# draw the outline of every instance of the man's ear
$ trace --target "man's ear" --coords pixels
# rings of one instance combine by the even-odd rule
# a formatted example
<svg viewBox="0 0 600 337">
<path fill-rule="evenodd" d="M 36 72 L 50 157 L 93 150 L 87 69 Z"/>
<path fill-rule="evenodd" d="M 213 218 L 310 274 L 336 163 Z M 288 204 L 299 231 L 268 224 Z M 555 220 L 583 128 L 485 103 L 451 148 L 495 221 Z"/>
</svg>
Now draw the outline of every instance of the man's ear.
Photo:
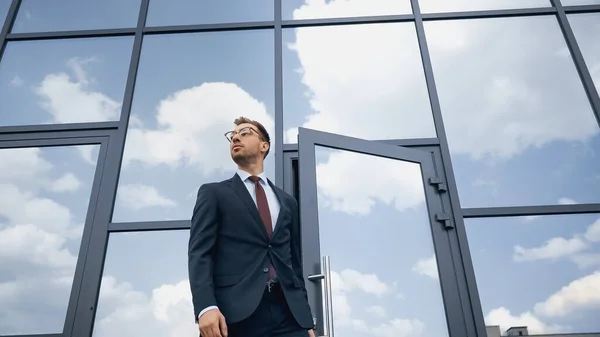
<svg viewBox="0 0 600 337">
<path fill-rule="evenodd" d="M 270 144 L 267 142 L 263 142 L 262 147 L 262 148 L 266 153 L 267 149 L 268 151 L 270 147 Z"/>
</svg>

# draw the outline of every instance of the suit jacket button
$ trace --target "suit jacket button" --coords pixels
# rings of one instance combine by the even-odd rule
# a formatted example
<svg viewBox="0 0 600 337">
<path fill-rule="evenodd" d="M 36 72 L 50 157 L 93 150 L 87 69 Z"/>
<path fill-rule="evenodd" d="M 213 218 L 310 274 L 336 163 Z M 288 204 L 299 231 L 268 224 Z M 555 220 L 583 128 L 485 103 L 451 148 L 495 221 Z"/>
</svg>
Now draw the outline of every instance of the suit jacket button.
<svg viewBox="0 0 600 337">
<path fill-rule="evenodd" d="M 268 248 L 271 249 L 272 249 L 272 245 L 269 245 Z"/>
<path fill-rule="evenodd" d="M 268 273 L 269 272 L 269 268 L 264 268 L 263 271 L 264 273 Z"/>
</svg>

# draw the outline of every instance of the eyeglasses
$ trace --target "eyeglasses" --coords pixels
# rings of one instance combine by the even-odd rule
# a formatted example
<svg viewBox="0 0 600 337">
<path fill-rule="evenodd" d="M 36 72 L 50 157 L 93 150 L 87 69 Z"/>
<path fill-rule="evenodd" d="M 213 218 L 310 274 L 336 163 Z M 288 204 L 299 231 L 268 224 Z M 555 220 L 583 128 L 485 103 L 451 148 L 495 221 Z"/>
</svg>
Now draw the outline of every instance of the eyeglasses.
<svg viewBox="0 0 600 337">
<path fill-rule="evenodd" d="M 229 131 L 224 134 L 226 138 L 227 138 L 229 142 L 232 142 L 233 137 L 239 133 L 240 137 L 245 137 L 249 135 L 253 132 L 254 132 L 258 135 L 261 140 L 263 139 L 262 135 L 257 131 L 250 127 L 246 127 L 244 128 L 243 128 L 238 131 Z"/>
</svg>

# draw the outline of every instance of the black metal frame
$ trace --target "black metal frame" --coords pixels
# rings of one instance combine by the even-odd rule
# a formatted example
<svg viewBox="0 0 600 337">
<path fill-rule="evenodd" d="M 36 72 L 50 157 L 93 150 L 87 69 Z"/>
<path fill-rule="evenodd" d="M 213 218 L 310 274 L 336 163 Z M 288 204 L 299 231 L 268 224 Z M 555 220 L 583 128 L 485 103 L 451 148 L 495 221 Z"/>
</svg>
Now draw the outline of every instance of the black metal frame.
<svg viewBox="0 0 600 337">
<path fill-rule="evenodd" d="M 288 28 L 399 22 L 413 22 L 415 26 L 436 132 L 437 138 L 402 140 L 381 140 L 385 143 L 424 149 L 432 153 L 438 172 L 447 183 L 448 191 L 443 198 L 443 205 L 452 216 L 456 228 L 450 237 L 454 268 L 457 272 L 459 292 L 463 311 L 473 315 L 465 321 L 468 336 L 485 336 L 485 326 L 481 309 L 463 221 L 463 218 L 509 216 L 595 213 L 600 213 L 600 204 L 522 206 L 514 207 L 461 208 L 431 62 L 424 27 L 424 21 L 537 16 L 556 16 L 596 119 L 600 124 L 600 99 L 566 15 L 582 13 L 600 13 L 600 5 L 563 6 L 559 0 L 551 0 L 552 7 L 439 13 L 421 13 L 418 0 L 411 0 L 413 14 L 361 17 L 300 20 L 282 20 L 281 0 L 274 0 L 274 21 L 268 21 L 146 27 L 146 18 L 150 0 L 142 0 L 136 27 L 129 28 L 64 31 L 29 33 L 9 33 L 16 19 L 21 0 L 12 0 L 6 19 L 0 30 L 0 63 L 8 42 L 117 36 L 134 36 L 134 41 L 120 119 L 112 122 L 59 124 L 52 125 L 0 126 L 0 148 L 20 146 L 51 146 L 59 144 L 75 144 L 80 141 L 95 142 L 101 139 L 102 147 L 93 192 L 97 199 L 91 200 L 86 226 L 88 241 L 83 241 L 77 268 L 81 282 L 75 282 L 64 334 L 47 334 L 42 336 L 91 336 L 97 300 L 109 233 L 157 230 L 184 230 L 190 227 L 189 220 L 121 223 L 112 223 L 112 216 L 143 40 L 145 35 L 262 29 L 274 29 L 275 69 L 275 183 L 291 192 L 294 179 L 289 165 L 297 155 L 297 145 L 283 143 L 283 89 L 282 30 Z M 7 113 L 21 113 L 18 111 L 0 111 L 0 115 Z"/>
</svg>

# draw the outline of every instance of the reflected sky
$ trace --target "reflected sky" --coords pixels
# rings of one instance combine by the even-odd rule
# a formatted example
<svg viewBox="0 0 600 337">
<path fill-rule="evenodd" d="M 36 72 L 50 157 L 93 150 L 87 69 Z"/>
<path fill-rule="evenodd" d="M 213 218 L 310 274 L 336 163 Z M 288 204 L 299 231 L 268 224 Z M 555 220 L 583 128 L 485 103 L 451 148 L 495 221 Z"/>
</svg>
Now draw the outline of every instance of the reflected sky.
<svg viewBox="0 0 600 337">
<path fill-rule="evenodd" d="M 448 336 L 446 318 L 442 300 L 437 265 L 434 253 L 420 167 L 418 164 L 350 152 L 316 147 L 316 168 L 319 222 L 320 254 L 330 256 L 331 264 L 334 319 L 335 334 L 347 337 L 372 336 Z M 349 167 L 354 168 L 353 175 L 361 178 L 348 185 L 347 175 L 339 174 Z"/>
<path fill-rule="evenodd" d="M 0 27 L 2 27 L 4 23 L 6 17 L 11 4 L 11 0 L 0 0 Z"/>
<path fill-rule="evenodd" d="M 600 322 L 596 319 L 600 314 L 600 293 L 597 288 L 600 283 L 600 214 L 581 215 L 571 215 L 478 219 L 465 219 L 468 238 L 483 310 L 487 325 L 500 325 L 503 332 L 510 326 L 528 326 L 531 334 L 551 333 L 600 332 Z"/>
<path fill-rule="evenodd" d="M 286 143 L 296 143 L 298 126 L 367 139 L 427 138 L 436 136 L 415 30 L 414 23 L 395 23 L 290 29 L 283 32 L 283 63 L 284 135 Z"/>
<path fill-rule="evenodd" d="M 462 206 L 467 207 L 597 202 L 600 185 L 598 127 L 554 17 L 437 22 L 426 22 L 425 27 Z M 233 128 L 232 120 L 242 114 L 261 120 L 274 137 L 275 73 L 273 30 L 144 36 L 113 222 L 189 219 L 198 187 L 205 182 L 230 178 L 235 170 L 223 133 Z M 425 207 L 414 186 L 382 183 L 371 161 L 355 161 L 320 151 L 318 159 L 320 179 L 320 219 L 323 224 L 323 248 L 329 249 L 336 278 L 339 328 L 347 336 L 442 336 L 447 335 L 431 246 Z M 295 128 L 302 126 L 370 139 L 436 137 L 413 23 L 290 29 L 283 32 L 284 143 L 296 143 Z M 566 290 L 593 281 L 599 266 L 595 225 L 596 215 L 475 220 L 466 221 L 483 308 L 488 324 L 530 326 L 530 332 L 560 331 L 589 332 L 600 330 L 594 319 L 600 305 L 594 288 L 588 301 L 578 301 Z M 11 270 L 0 273 L 0 300 L 9 298 L 9 306 L 0 308 L 0 332 L 46 333 L 60 331 L 73 267 L 79 239 L 70 232 L 52 232 L 27 202 L 53 205 L 47 214 L 59 213 L 56 224 L 74 227 L 83 224 L 97 151 L 49 148 L 24 154 L 21 164 L 0 165 L 0 188 L 14 188 L 5 196 L 25 198 L 15 209 L 0 209 L 0 240 L 10 240 L 11 245 L 0 245 L 0 266 Z M 14 125 L 119 120 L 133 37 L 9 42 L 0 64 L 0 111 L 20 111 L 0 115 L 0 125 Z M 98 312 L 95 337 L 127 336 L 131 328 L 147 336 L 196 336 L 186 278 L 186 231 L 111 235 Z M 67 0 L 46 4 L 24 0 L 13 32 L 130 27 L 136 23 L 140 0 L 124 2 L 107 1 L 66 11 Z M 272 1 L 257 1 L 242 11 L 229 11 L 233 3 L 180 1 L 170 8 L 167 1 L 151 0 L 147 25 L 168 25 L 273 20 Z M 321 0 L 309 1 L 284 1 L 283 19 L 338 17 L 357 14 L 380 15 L 411 13 L 408 1 Z M 591 74 L 598 85 L 600 61 L 597 43 L 599 14 L 568 16 Z M 420 1 L 424 12 L 549 6 L 547 1 Z M 337 181 L 356 180 L 347 167 L 365 171 L 386 198 L 362 198 Z M 11 281 L 35 273 L 54 286 L 54 292 L 16 293 Z M 392 271 L 370 255 L 374 245 L 402 264 Z M 19 225 L 28 226 L 27 240 L 14 240 L 5 233 Z M 35 270 L 40 257 L 27 254 L 36 242 L 42 257 L 55 260 Z M 367 253 L 350 255 L 336 240 L 340 238 Z M 563 312 L 547 304 L 562 298 L 569 304 Z M 365 222 L 388 228 L 364 234 Z M 268 158 L 267 172 L 273 180 L 273 151 Z M 41 289 L 36 281 L 19 282 L 19 286 Z M 396 169 L 385 177 L 413 177 Z M 76 189 L 69 171 L 82 183 Z M 3 11 L 8 1 L 0 0 L 0 19 Z M 378 296 L 381 288 L 395 296 Z M 347 226 L 340 237 L 339 222 Z"/>
<path fill-rule="evenodd" d="M 496 10 L 522 8 L 529 8 L 550 7 L 551 5 L 549 0 L 419 0 L 420 9 L 422 13 L 449 12 L 487 10 Z"/>
<path fill-rule="evenodd" d="M 467 207 L 586 203 L 599 201 L 600 178 L 598 174 L 600 141 L 598 125 L 554 16 L 543 17 L 437 22 L 425 23 L 439 97 L 462 206 Z M 451 31 L 455 39 L 449 41 L 443 37 Z"/>
<path fill-rule="evenodd" d="M 22 0 L 17 17 L 11 32 L 16 33 L 41 32 L 52 31 L 79 30 L 135 27 L 137 24 L 141 0 L 108 0 L 96 1 L 62 0 L 45 1 L 33 0 Z"/>
<path fill-rule="evenodd" d="M 14 112 L 7 114 L 0 114 L 0 125 L 21 125 L 112 121 L 119 120 L 134 37 L 101 38 L 8 42 L 0 64 L 0 111 Z"/>
<path fill-rule="evenodd" d="M 282 20 L 289 20 L 315 19 L 330 18 L 391 15 L 408 14 L 412 13 L 410 0 L 366 0 L 338 1 L 314 0 L 310 1 L 300 0 L 282 0 Z"/>
<path fill-rule="evenodd" d="M 0 149 L 0 304 L 0 335 L 62 333 L 72 283 L 95 171 L 99 145 L 12 149 Z"/>
<path fill-rule="evenodd" d="M 223 134 L 234 128 L 233 120 L 242 115 L 261 121 L 271 135 L 272 149 L 265 164 L 269 177 L 274 181 L 274 70 L 273 31 L 259 31 L 153 36 L 145 38 L 141 58 L 130 123 L 126 143 L 113 222 L 154 220 L 189 219 L 195 201 L 197 190 L 202 183 L 227 179 L 233 176 L 237 167 L 230 157 L 229 143 Z M 164 64 L 176 64 L 178 67 L 164 67 Z"/>
<path fill-rule="evenodd" d="M 204 0 L 200 1 L 194 0 L 150 0 L 146 26 L 161 26 L 176 25 L 239 22 L 270 21 L 274 20 L 274 0 L 255 0 L 251 1 L 243 0 Z"/>
</svg>

